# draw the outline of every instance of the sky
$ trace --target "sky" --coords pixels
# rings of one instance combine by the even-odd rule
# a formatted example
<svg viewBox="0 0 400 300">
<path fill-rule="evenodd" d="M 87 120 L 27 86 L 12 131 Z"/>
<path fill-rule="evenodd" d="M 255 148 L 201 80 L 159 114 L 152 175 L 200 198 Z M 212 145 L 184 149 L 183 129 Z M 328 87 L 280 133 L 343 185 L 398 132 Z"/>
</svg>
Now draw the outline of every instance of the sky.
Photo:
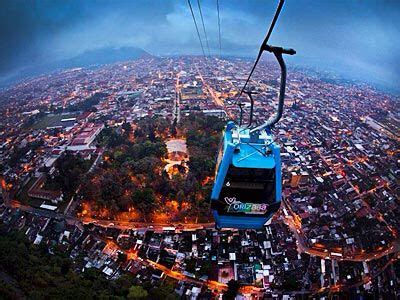
<svg viewBox="0 0 400 300">
<path fill-rule="evenodd" d="M 25 68 L 35 65 L 71 58 L 86 51 L 106 47 L 116 48 L 130 46 L 144 49 L 154 55 L 202 54 L 189 8 L 186 0 L 25 0 L 1 0 L 0 5 L 0 80 L 16 74 Z M 275 30 L 271 36 L 270 43 L 296 49 L 298 54 L 288 62 L 335 72 L 351 78 L 366 80 L 391 89 L 400 89 L 400 1 L 373 0 L 286 0 Z M 219 0 L 220 8 L 222 44 L 222 54 L 246 57 L 254 57 L 266 32 L 278 0 Z M 218 54 L 218 34 L 216 0 L 200 0 L 210 47 L 213 54 Z M 201 34 L 202 28 L 196 0 L 191 0 Z"/>
</svg>

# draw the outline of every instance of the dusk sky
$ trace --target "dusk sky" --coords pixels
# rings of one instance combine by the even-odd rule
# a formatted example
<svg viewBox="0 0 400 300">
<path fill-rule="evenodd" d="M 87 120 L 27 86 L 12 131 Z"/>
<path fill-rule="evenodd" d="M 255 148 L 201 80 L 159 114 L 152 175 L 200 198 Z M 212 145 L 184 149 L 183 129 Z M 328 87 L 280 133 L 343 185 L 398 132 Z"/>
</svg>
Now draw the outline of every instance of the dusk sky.
<svg viewBox="0 0 400 300">
<path fill-rule="evenodd" d="M 201 50 L 186 0 L 132 1 L 72 0 L 35 1 L 3 0 L 0 4 L 0 79 L 13 75 L 25 67 L 73 57 L 87 50 L 105 47 L 116 47 L 131 46 L 141 48 L 155 55 L 200 54 Z M 287 0 L 269 43 L 295 48 L 299 54 L 289 62 L 314 67 L 323 70 L 332 70 L 351 78 L 361 78 L 394 89 L 400 88 L 400 1 L 373 1 L 363 0 L 355 1 L 345 0 L 327 1 Z M 222 55 L 254 57 L 265 34 L 278 1 L 266 0 L 262 1 L 220 0 L 222 43 Z M 213 53 L 217 54 L 218 36 L 216 0 L 201 0 L 202 8 L 210 46 Z M 200 26 L 200 20 L 196 0 L 191 0 Z"/>
</svg>

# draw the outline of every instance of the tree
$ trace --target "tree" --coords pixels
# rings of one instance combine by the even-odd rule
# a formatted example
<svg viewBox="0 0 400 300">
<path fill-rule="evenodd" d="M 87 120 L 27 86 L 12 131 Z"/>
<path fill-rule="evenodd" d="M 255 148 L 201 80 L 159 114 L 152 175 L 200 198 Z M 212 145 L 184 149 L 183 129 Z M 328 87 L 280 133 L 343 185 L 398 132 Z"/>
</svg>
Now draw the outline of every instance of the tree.
<svg viewBox="0 0 400 300">
<path fill-rule="evenodd" d="M 186 262 L 186 271 L 190 273 L 195 273 L 196 265 L 196 260 L 193 258 L 192 258 Z"/>
<path fill-rule="evenodd" d="M 114 148 L 123 144 L 126 142 L 126 139 L 122 136 L 118 134 L 113 130 L 111 134 L 107 140 L 108 142 L 108 147 L 113 148 Z"/>
<path fill-rule="evenodd" d="M 115 291 L 115 295 L 121 296 L 125 296 L 128 295 L 129 291 L 129 290 L 132 286 L 132 276 L 128 274 L 130 273 L 127 273 L 123 274 L 118 278 L 114 281 L 112 283 L 114 287 Z"/>
<path fill-rule="evenodd" d="M 122 188 L 118 181 L 116 179 L 118 178 L 113 178 L 109 176 L 106 176 L 101 182 L 101 196 L 102 200 L 106 203 L 108 203 L 112 200 L 121 196 L 122 192 Z"/>
<path fill-rule="evenodd" d="M 204 275 L 208 276 L 212 268 L 212 265 L 210 260 L 206 260 L 202 262 L 199 273 L 200 273 L 200 275 L 204 276 Z"/>
<path fill-rule="evenodd" d="M 132 286 L 129 290 L 129 292 L 127 298 L 131 300 L 146 299 L 148 296 L 148 292 L 141 286 Z"/>
<path fill-rule="evenodd" d="M 181 209 L 182 205 L 183 202 L 185 198 L 185 194 L 183 190 L 179 190 L 179 192 L 177 194 L 177 201 L 179 206 L 179 210 Z"/>
<path fill-rule="evenodd" d="M 101 191 L 100 182 L 96 182 L 95 180 L 95 176 L 94 174 L 90 174 L 83 179 L 81 190 L 80 188 L 80 193 L 86 201 L 87 200 L 92 201 L 100 198 Z"/>
<path fill-rule="evenodd" d="M 98 92 L 83 101 L 73 105 L 70 105 L 67 109 L 70 111 L 84 111 L 86 112 L 91 111 L 95 111 L 95 107 L 94 106 L 98 104 L 102 99 L 108 96 L 108 94 L 104 93 Z"/>
<path fill-rule="evenodd" d="M 127 260 L 127 254 L 123 252 L 118 252 L 118 261 L 121 262 L 126 262 Z"/>
<path fill-rule="evenodd" d="M 88 162 L 84 160 L 81 156 L 72 154 L 72 153 L 68 151 L 55 162 L 56 174 L 54 178 L 54 182 L 58 184 L 61 188 L 64 194 L 71 195 L 76 189 L 81 181 L 82 175 L 88 170 L 89 166 Z"/>
<path fill-rule="evenodd" d="M 153 174 L 153 171 L 156 167 L 160 165 L 160 159 L 156 157 L 152 156 L 148 156 L 141 159 L 137 161 L 132 164 L 133 170 L 131 170 L 135 173 L 143 174 L 147 174 L 148 175 Z"/>
<path fill-rule="evenodd" d="M 175 118 L 172 125 L 171 131 L 171 135 L 174 137 L 176 136 L 177 132 L 177 119 Z"/>
<path fill-rule="evenodd" d="M 73 273 L 71 268 L 72 262 L 66 253 L 58 251 L 54 251 L 54 255 L 50 255 L 47 248 L 44 244 L 39 247 L 30 243 L 23 234 L 14 232 L 8 232 L 7 228 L 0 225 L 0 260 L 1 270 L 9 285 L 3 285 L 0 288 L 0 299 L 20 299 L 24 298 L 31 299 L 98 299 L 102 298 L 111 299 L 117 294 L 123 297 L 127 296 L 128 290 L 123 294 L 119 293 L 121 285 L 119 281 L 115 282 L 107 280 L 102 272 L 96 269 L 88 269 L 82 274 L 77 274 Z M 132 282 L 132 277 L 128 280 Z"/>
<path fill-rule="evenodd" d="M 233 279 L 228 282 L 228 287 L 227 291 L 223 294 L 223 299 L 226 300 L 231 300 L 235 299 L 236 296 L 239 290 L 240 286 L 241 285 L 237 282 L 239 281 L 233 280 Z"/>
<path fill-rule="evenodd" d="M 282 288 L 287 291 L 291 291 L 300 289 L 301 288 L 299 284 L 296 279 L 292 276 L 289 276 L 285 277 Z"/>
<path fill-rule="evenodd" d="M 136 208 L 137 208 L 143 212 L 145 217 L 154 210 L 155 206 L 155 201 L 156 199 L 153 190 L 149 188 L 145 188 L 145 189 L 135 191 L 135 192 L 132 197 L 133 202 Z"/>
<path fill-rule="evenodd" d="M 132 127 L 130 123 L 129 122 L 125 122 L 122 124 L 122 128 L 125 132 L 124 131 L 125 135 L 130 135 L 128 134 L 132 131 Z"/>
<path fill-rule="evenodd" d="M 71 265 L 71 261 L 68 259 L 64 259 L 61 266 L 61 272 L 64 276 L 65 275 L 69 272 Z"/>
<path fill-rule="evenodd" d="M 170 285 L 164 285 L 160 286 L 157 286 L 151 289 L 150 292 L 150 298 L 153 299 L 157 299 L 174 300 L 178 300 L 179 298 L 177 294 L 175 293 L 174 288 Z"/>
</svg>

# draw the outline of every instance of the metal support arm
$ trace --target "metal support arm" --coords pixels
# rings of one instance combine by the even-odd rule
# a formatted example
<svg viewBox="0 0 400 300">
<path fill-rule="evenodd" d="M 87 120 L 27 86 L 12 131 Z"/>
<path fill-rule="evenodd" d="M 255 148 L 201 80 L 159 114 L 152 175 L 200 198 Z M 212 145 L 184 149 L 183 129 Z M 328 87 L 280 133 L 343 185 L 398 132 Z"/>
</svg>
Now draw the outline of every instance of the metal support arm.
<svg viewBox="0 0 400 300">
<path fill-rule="evenodd" d="M 253 115 L 254 101 L 252 95 L 257 93 L 250 89 L 249 90 L 245 90 L 244 93 L 246 93 L 248 96 L 250 100 L 251 106 L 250 106 L 249 123 L 247 126 L 247 127 L 251 127 L 253 120 Z"/>
<path fill-rule="evenodd" d="M 280 86 L 279 97 L 277 112 L 272 116 L 263 124 L 250 130 L 250 134 L 255 132 L 260 131 L 266 128 L 270 128 L 273 126 L 281 119 L 283 112 L 285 94 L 286 80 L 287 73 L 286 66 L 282 54 L 287 54 L 292 55 L 296 53 L 296 51 L 292 49 L 285 49 L 281 47 L 277 47 L 268 45 L 265 45 L 263 50 L 271 52 L 274 54 L 280 66 L 281 70 Z"/>
</svg>

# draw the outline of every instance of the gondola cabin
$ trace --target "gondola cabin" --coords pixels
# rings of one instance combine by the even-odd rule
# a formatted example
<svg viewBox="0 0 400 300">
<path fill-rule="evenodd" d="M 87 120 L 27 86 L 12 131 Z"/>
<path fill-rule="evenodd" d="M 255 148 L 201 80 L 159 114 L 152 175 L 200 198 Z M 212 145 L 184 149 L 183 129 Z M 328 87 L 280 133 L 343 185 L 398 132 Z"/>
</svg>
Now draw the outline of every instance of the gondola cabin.
<svg viewBox="0 0 400 300">
<path fill-rule="evenodd" d="M 216 175 L 211 197 L 211 206 L 217 228 L 259 229 L 269 220 L 280 207 L 281 197 L 281 172 L 280 149 L 278 145 L 273 142 L 272 135 L 265 130 L 251 134 L 249 129 L 236 126 L 233 122 L 229 122 L 226 127 L 217 160 Z"/>
</svg>

